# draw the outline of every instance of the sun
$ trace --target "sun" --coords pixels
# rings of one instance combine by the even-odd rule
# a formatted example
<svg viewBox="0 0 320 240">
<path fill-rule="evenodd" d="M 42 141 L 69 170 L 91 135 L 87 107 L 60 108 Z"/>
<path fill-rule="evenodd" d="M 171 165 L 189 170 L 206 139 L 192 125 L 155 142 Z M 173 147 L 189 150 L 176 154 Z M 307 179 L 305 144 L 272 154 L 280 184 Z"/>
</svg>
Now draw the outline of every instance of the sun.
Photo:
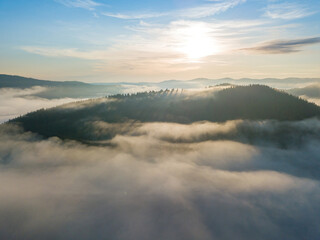
<svg viewBox="0 0 320 240">
<path fill-rule="evenodd" d="M 200 23 L 194 23 L 189 25 L 181 27 L 177 33 L 178 43 L 177 50 L 183 54 L 191 61 L 196 61 L 208 56 L 213 55 L 219 52 L 221 48 L 216 40 L 212 35 L 212 30 L 204 24 Z"/>
</svg>

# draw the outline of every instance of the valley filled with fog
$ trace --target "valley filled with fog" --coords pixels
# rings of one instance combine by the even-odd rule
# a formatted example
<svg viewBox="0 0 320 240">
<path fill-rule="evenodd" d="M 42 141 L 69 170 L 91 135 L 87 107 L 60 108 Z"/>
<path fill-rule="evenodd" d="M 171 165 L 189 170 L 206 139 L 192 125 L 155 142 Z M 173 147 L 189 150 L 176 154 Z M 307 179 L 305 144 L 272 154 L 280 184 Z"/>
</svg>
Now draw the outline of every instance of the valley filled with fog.
<svg viewBox="0 0 320 240">
<path fill-rule="evenodd" d="M 0 100 L 2 104 L 0 106 L 0 123 L 2 123 L 22 115 L 44 108 L 48 108 L 58 106 L 65 103 L 75 102 L 92 98 L 98 98 L 120 94 L 130 94 L 140 92 L 179 89 L 183 89 L 193 91 L 205 91 L 209 86 L 218 89 L 234 85 L 239 85 L 260 84 L 286 91 L 291 94 L 295 95 L 314 103 L 320 106 L 320 79 L 314 78 L 296 78 L 278 79 L 274 78 L 260 79 L 248 79 L 250 78 L 236 79 L 227 78 L 219 79 L 206 79 L 202 78 L 186 81 L 172 80 L 160 82 L 137 82 L 105 83 L 89 84 L 81 82 L 67 82 L 47 81 L 0 74 Z"/>
<path fill-rule="evenodd" d="M 320 234 L 320 174 L 320 133 L 319 106 L 272 88 L 260 85 L 242 86 L 223 84 L 204 88 L 184 90 L 175 89 L 135 93 L 121 92 L 116 95 L 91 99 L 75 98 L 47 98 L 34 96 L 46 88 L 40 86 L 23 89 L 1 89 L 7 107 L 1 109 L 4 120 L 32 111 L 36 111 L 9 121 L 0 126 L 0 239 L 7 239 L 129 239 L 217 239 L 221 240 L 238 239 L 316 239 Z M 309 91 L 303 91 L 303 95 L 314 97 Z M 15 109 L 9 117 L 3 114 L 9 112 Z"/>
<path fill-rule="evenodd" d="M 26 1 L 0 0 L 0 240 L 306 240 L 320 240 L 320 0 L 164 0 L 160 1 L 132 0 L 40 0 Z"/>
</svg>

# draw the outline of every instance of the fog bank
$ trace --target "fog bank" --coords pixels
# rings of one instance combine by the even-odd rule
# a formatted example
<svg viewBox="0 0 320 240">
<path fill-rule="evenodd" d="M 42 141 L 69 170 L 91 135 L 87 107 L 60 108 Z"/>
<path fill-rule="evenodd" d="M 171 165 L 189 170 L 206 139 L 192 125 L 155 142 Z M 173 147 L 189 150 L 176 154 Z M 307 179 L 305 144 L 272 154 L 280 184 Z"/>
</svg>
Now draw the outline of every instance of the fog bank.
<svg viewBox="0 0 320 240">
<path fill-rule="evenodd" d="M 49 99 L 37 97 L 32 95 L 45 91 L 43 90 L 47 89 L 43 87 L 35 87 L 27 89 L 22 89 L 4 88 L 0 89 L 0 123 L 2 123 L 19 116 L 43 108 L 48 108 L 57 106 L 66 103 L 76 101 L 76 99 L 69 98 L 53 99 Z"/>
<path fill-rule="evenodd" d="M 243 121 L 235 121 L 224 124 L 196 123 L 191 125 L 159 123 L 133 125 L 129 123 L 116 127 L 125 129 L 103 145 L 86 145 L 73 141 L 63 141 L 57 138 L 44 139 L 30 133 L 24 133 L 15 126 L 1 125 L 0 143 L 0 239 L 203 239 L 318 239 L 320 235 L 320 197 L 319 168 L 320 142 L 316 134 L 305 135 L 305 144 L 284 149 L 271 141 L 267 144 L 243 143 L 236 138 L 227 140 L 198 137 L 208 132 L 237 132 Z M 293 123 L 303 129 L 318 131 L 320 124 L 318 119 Z M 270 128 L 276 124 L 271 122 L 260 124 L 254 122 L 246 122 L 253 128 Z M 100 123 L 100 129 L 105 128 L 107 123 Z M 262 137 L 252 141 L 264 141 Z"/>
</svg>

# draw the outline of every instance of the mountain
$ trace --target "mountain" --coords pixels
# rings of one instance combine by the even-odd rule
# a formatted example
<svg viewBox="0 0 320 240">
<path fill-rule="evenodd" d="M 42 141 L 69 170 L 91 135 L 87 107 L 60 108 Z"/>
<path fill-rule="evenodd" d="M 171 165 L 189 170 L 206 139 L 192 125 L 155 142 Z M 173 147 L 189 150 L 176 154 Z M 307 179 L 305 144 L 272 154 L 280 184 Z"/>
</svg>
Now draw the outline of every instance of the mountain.
<svg viewBox="0 0 320 240">
<path fill-rule="evenodd" d="M 63 82 L 55 81 L 39 80 L 31 78 L 27 78 L 23 77 L 0 74 L 0 88 L 9 88 L 24 89 L 36 87 L 43 87 L 39 91 L 31 95 L 34 96 L 50 99 L 63 98 L 86 98 L 99 97 L 117 93 L 121 92 L 122 88 L 115 84 L 107 86 L 95 85 L 90 84 L 76 81 L 65 81 Z"/>
<path fill-rule="evenodd" d="M 72 81 L 63 81 L 65 82 L 54 81 L 40 80 L 36 79 L 10 75 L 0 74 L 0 88 L 17 88 L 22 89 L 29 88 L 37 86 L 50 87 L 67 87 L 71 86 L 76 87 L 82 86 L 80 87 L 86 87 L 90 86 L 90 84 L 82 83 L 84 82 Z"/>
<path fill-rule="evenodd" d="M 320 79 L 314 78 L 292 78 L 280 79 L 270 78 L 258 79 L 244 78 L 240 79 L 224 78 L 218 79 L 198 78 L 190 80 L 170 80 L 159 82 L 121 82 L 99 83 L 94 83 L 90 84 L 77 81 L 65 81 L 65 82 L 41 80 L 30 78 L 0 74 L 0 88 L 12 88 L 23 89 L 41 86 L 43 88 L 36 93 L 34 93 L 30 96 L 33 96 L 50 99 L 65 98 L 88 98 L 101 97 L 114 94 L 123 93 L 141 92 L 145 91 L 177 88 L 180 89 L 191 89 L 204 88 L 210 86 L 214 86 L 227 83 L 235 85 L 261 84 L 283 89 L 292 88 L 299 84 L 316 83 L 320 83 Z M 294 91 L 289 93 L 291 93 L 295 95 Z"/>
<path fill-rule="evenodd" d="M 109 97 L 98 99 L 79 102 L 45 110 L 40 110 L 12 120 L 11 122 L 21 125 L 25 131 L 29 131 L 37 133 L 45 137 L 57 136 L 64 139 L 89 140 L 95 140 L 96 136 L 92 136 L 92 124 L 98 122 L 110 123 L 155 122 L 191 123 L 199 121 L 224 122 L 224 121 L 240 119 L 247 120 L 262 120 L 271 119 L 283 121 L 289 121 L 300 120 L 320 116 L 320 107 L 299 98 L 266 86 L 258 85 L 252 85 L 248 86 L 224 86 L 208 88 L 202 91 L 170 90 L 161 91 L 157 92 L 153 91 L 134 94 L 116 95 Z M 104 133 L 103 138 L 106 139 L 116 133 L 111 131 Z"/>
<path fill-rule="evenodd" d="M 258 84 L 271 86 L 277 88 L 286 89 L 295 87 L 295 86 L 303 84 L 320 83 L 320 78 L 287 78 L 283 79 L 273 78 L 265 78 L 261 79 L 243 78 L 239 79 L 227 78 L 214 79 L 202 78 L 197 78 L 190 80 L 170 80 L 159 82 L 133 82 L 135 83 L 130 82 L 110 83 L 98 83 L 104 85 L 113 85 L 118 84 L 124 86 L 140 86 L 152 87 L 156 89 L 169 89 L 173 88 L 188 89 L 203 88 L 209 86 L 214 86 L 219 84 L 228 83 L 238 85 Z"/>
</svg>

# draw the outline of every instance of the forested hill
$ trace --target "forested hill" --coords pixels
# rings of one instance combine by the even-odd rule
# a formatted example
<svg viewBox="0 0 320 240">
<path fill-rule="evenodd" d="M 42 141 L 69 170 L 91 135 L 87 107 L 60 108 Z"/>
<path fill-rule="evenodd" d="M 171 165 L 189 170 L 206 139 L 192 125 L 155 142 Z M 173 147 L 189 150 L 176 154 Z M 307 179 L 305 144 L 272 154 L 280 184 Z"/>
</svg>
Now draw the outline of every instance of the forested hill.
<svg viewBox="0 0 320 240">
<path fill-rule="evenodd" d="M 100 121 L 111 123 L 116 123 L 129 121 L 152 122 L 156 121 L 167 122 L 190 123 L 198 121 L 205 121 L 220 122 L 237 119 L 260 120 L 270 119 L 281 120 L 300 120 L 308 118 L 320 116 L 320 108 L 316 105 L 288 94 L 271 88 L 266 86 L 256 85 L 249 86 L 235 86 L 218 91 L 214 88 L 209 88 L 203 91 L 196 92 L 179 90 L 168 90 L 164 91 L 139 93 L 131 95 L 116 95 L 112 97 L 94 100 L 90 100 L 45 110 L 40 110 L 23 116 L 12 121 L 20 124 L 27 131 L 38 133 L 46 137 L 57 136 L 62 138 L 79 139 L 86 139 L 90 134 L 90 123 Z"/>
</svg>

